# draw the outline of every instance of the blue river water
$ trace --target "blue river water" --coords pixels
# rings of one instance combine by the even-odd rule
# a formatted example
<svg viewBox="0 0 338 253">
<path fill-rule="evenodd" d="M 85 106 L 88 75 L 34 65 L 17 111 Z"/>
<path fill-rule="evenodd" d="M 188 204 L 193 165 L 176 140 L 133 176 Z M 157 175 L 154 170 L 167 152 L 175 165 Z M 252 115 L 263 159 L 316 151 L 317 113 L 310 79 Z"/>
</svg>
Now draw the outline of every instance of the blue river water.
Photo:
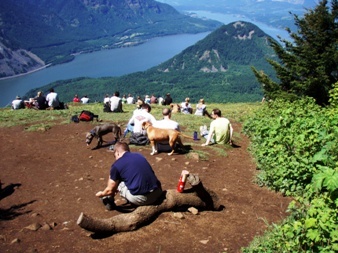
<svg viewBox="0 0 338 253">
<path fill-rule="evenodd" d="M 119 76 L 139 71 L 143 71 L 159 64 L 169 59 L 200 40 L 206 37 L 208 33 L 202 33 L 198 34 L 185 34 L 161 37 L 152 39 L 141 45 L 134 47 L 123 48 L 99 51 L 87 54 L 80 54 L 71 62 L 46 68 L 35 72 L 18 77 L 0 80 L 0 107 L 4 107 L 10 104 L 17 94 L 22 96 L 32 88 L 37 88 L 58 80 L 62 80 L 79 77 L 94 77 Z M 207 11 L 191 11 L 202 17 L 207 17 L 227 24 L 239 20 L 253 23 L 260 27 L 266 33 L 275 38 L 279 35 L 285 38 L 288 36 L 286 31 L 270 27 L 262 23 L 254 22 L 247 18 L 236 15 L 206 12 Z"/>
</svg>

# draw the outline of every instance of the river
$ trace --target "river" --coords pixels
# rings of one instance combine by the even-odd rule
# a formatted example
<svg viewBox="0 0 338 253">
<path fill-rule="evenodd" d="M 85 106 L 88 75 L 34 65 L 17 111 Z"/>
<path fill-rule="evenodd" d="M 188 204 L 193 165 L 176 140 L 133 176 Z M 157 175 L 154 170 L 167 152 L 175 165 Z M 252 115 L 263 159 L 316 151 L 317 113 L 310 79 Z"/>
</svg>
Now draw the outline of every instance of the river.
<svg viewBox="0 0 338 253">
<path fill-rule="evenodd" d="M 132 47 L 115 49 L 99 51 L 87 54 L 80 54 L 71 62 L 46 68 L 26 75 L 8 79 L 0 80 L 0 107 L 4 107 L 11 104 L 16 95 L 22 96 L 32 88 L 37 88 L 58 80 L 62 80 L 79 77 L 92 77 L 119 76 L 139 71 L 143 71 L 164 62 L 205 37 L 208 33 L 201 33 L 199 34 L 185 34 L 161 37 L 152 39 L 145 43 L 138 46 Z M 287 34 L 285 31 L 273 28 L 261 23 L 254 22 L 247 18 L 236 15 L 213 13 L 205 11 L 191 11 L 202 17 L 206 17 L 217 20 L 226 24 L 240 20 L 254 23 L 262 29 L 266 33 L 275 38 L 279 35 L 285 38 Z"/>
</svg>

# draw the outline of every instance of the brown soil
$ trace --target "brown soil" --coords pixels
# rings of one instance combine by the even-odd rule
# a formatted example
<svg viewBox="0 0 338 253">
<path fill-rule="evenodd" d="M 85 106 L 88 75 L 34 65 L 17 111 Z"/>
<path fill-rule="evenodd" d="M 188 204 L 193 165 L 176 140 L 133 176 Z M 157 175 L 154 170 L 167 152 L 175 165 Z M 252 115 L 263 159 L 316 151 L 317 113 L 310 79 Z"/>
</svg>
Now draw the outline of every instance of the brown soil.
<svg viewBox="0 0 338 253">
<path fill-rule="evenodd" d="M 183 219 L 177 218 L 173 212 L 162 213 L 151 223 L 134 231 L 99 237 L 79 227 L 76 222 L 81 212 L 94 217 L 107 218 L 120 214 L 116 211 L 107 211 L 94 193 L 105 188 L 110 166 L 114 160 L 113 155 L 106 147 L 95 150 L 86 147 L 84 140 L 85 133 L 94 126 L 90 123 L 81 123 L 77 124 L 57 125 L 46 131 L 26 132 L 23 127 L 5 128 L 0 129 L 1 154 L 0 163 L 0 177 L 3 189 L 10 190 L 10 184 L 17 184 L 12 192 L 2 191 L 0 205 L 0 252 L 166 252 L 240 252 L 241 247 L 247 246 L 254 236 L 262 234 L 267 227 L 267 223 L 279 222 L 286 216 L 285 212 L 290 199 L 255 185 L 253 181 L 256 171 L 254 162 L 247 150 L 249 141 L 243 134 L 235 141 L 239 148 L 225 148 L 226 156 L 218 154 L 213 148 L 193 144 L 192 149 L 211 153 L 208 161 L 204 161 L 181 154 L 175 154 L 170 158 L 164 152 L 150 157 L 150 146 L 142 147 L 131 146 L 132 151 L 141 152 L 148 159 L 161 182 L 164 189 L 175 189 L 182 169 L 186 169 L 199 176 L 204 185 L 216 192 L 225 208 L 221 211 L 202 211 L 197 215 L 182 211 Z M 43 226 L 35 231 L 28 228 L 38 224 Z M 241 128 L 240 124 L 234 123 L 234 128 L 238 133 Z M 122 200 L 117 198 L 117 205 L 123 204 Z"/>
</svg>

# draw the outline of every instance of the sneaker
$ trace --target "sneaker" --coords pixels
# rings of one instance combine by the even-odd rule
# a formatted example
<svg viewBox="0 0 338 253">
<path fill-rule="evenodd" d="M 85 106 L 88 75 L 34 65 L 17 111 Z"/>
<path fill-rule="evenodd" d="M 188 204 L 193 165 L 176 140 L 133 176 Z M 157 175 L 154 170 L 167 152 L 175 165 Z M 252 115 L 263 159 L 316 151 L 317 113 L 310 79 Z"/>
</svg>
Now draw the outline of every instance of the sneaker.
<svg viewBox="0 0 338 253">
<path fill-rule="evenodd" d="M 114 210 L 116 206 L 113 198 L 112 200 L 110 197 L 105 197 L 101 198 L 102 201 L 108 211 Z"/>
</svg>

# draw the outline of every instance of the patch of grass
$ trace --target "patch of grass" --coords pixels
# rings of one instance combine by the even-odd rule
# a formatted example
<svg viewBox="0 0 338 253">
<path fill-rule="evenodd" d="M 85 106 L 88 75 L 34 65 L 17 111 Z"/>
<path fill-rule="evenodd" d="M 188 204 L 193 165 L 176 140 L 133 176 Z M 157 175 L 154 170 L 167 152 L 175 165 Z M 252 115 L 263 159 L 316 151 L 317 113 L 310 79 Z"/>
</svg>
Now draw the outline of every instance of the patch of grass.
<svg viewBox="0 0 338 253">
<path fill-rule="evenodd" d="M 12 110 L 9 108 L 4 108 L 0 109 L 0 127 L 9 127 L 23 125 L 30 131 L 38 130 L 41 127 L 52 127 L 53 124 L 65 124 L 72 123 L 70 119 L 72 115 L 79 115 L 82 110 L 88 110 L 98 115 L 100 120 L 118 123 L 124 130 L 136 107 L 136 105 L 123 104 L 124 113 L 103 113 L 103 103 L 91 103 L 86 105 L 69 103 L 69 110 L 59 110 L 41 111 L 32 109 Z M 223 116 L 228 117 L 232 121 L 237 121 L 242 122 L 250 114 L 260 107 L 260 103 L 237 103 L 235 104 L 208 104 L 207 107 L 209 112 L 214 108 L 219 108 L 222 112 Z M 211 120 L 206 117 L 176 113 L 172 115 L 172 119 L 179 122 L 183 133 L 189 136 L 193 136 L 193 132 L 195 131 L 199 132 L 199 127 L 202 125 L 206 125 L 209 127 Z M 151 115 L 152 113 L 157 120 L 162 119 L 162 110 L 165 106 L 156 105 L 152 105 Z M 240 136 L 235 131 L 234 136 Z M 192 143 L 192 145 L 197 145 L 199 144 Z"/>
</svg>

